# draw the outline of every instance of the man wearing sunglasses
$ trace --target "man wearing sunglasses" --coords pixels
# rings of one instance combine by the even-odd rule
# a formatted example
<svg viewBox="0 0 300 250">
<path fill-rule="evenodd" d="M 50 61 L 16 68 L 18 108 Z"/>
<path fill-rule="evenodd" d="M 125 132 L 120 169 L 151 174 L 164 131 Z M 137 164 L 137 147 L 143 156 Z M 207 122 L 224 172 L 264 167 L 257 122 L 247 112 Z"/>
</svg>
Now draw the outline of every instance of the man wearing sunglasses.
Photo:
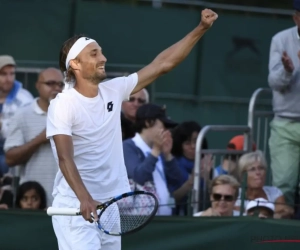
<svg viewBox="0 0 300 250">
<path fill-rule="evenodd" d="M 21 172 L 21 178 L 20 183 L 27 181 L 36 181 L 40 183 L 46 191 L 47 199 L 47 206 L 51 205 L 52 201 L 52 192 L 54 180 L 58 168 L 54 158 L 49 140 L 46 137 L 46 123 L 48 107 L 51 100 L 55 98 L 58 93 L 62 92 L 63 86 L 64 86 L 62 73 L 57 69 L 53 68 L 49 68 L 41 72 L 36 83 L 36 88 L 39 95 L 32 103 L 21 109 L 12 117 L 6 141 L 4 145 L 4 149 L 6 153 L 6 162 L 11 167 L 22 165 Z"/>
<path fill-rule="evenodd" d="M 143 105 L 149 103 L 149 95 L 147 90 L 145 89 L 143 89 L 138 92 L 130 96 L 129 100 L 122 103 L 122 112 L 125 118 L 132 122 L 133 124 L 135 121 L 136 113 L 138 108 Z"/>
</svg>

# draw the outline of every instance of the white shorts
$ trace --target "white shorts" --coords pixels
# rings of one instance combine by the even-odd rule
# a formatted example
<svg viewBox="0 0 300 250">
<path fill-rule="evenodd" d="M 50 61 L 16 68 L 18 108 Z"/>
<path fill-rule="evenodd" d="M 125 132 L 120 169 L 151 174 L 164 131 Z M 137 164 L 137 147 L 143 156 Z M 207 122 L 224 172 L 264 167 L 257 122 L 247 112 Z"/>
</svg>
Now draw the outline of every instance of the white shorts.
<svg viewBox="0 0 300 250">
<path fill-rule="evenodd" d="M 87 221 L 86 222 L 82 216 L 52 216 L 52 222 L 53 226 L 58 242 L 59 250 L 121 250 L 121 236 L 111 236 L 106 234 L 99 230 L 96 223 L 91 223 Z M 57 194 L 53 202 L 53 207 L 68 207 L 79 208 L 80 204 L 79 200 L 75 198 L 67 196 L 63 196 L 59 194 Z"/>
</svg>

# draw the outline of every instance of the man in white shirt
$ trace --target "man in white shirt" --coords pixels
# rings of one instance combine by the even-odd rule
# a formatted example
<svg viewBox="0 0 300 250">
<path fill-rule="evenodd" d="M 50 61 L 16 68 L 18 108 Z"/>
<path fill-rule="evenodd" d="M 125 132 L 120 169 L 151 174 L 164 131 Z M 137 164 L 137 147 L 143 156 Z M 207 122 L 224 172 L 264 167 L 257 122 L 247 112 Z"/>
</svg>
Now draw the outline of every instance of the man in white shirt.
<svg viewBox="0 0 300 250">
<path fill-rule="evenodd" d="M 106 235 L 99 230 L 92 219 L 91 213 L 97 221 L 96 205 L 116 195 L 129 191 L 130 188 L 123 156 L 122 139 L 120 123 L 120 115 L 122 102 L 129 99 L 129 96 L 140 91 L 160 76 L 170 71 L 186 58 L 194 46 L 210 27 L 217 18 L 217 14 L 207 9 L 202 11 L 201 23 L 183 39 L 158 55 L 150 65 L 127 77 L 120 77 L 109 81 L 101 82 L 106 78 L 105 69 L 106 60 L 101 48 L 96 41 L 86 37 L 78 36 L 69 39 L 63 44 L 60 54 L 60 68 L 65 74 L 68 85 L 62 94 L 58 94 L 55 100 L 51 101 L 48 112 L 47 135 L 50 140 L 55 157 L 60 168 L 56 177 L 53 194 L 54 198 L 53 207 L 79 207 L 83 217 L 57 216 L 53 216 L 53 226 L 58 241 L 59 249 L 86 250 L 93 249 L 116 250 L 121 249 L 121 238 Z"/>
<path fill-rule="evenodd" d="M 47 199 L 47 206 L 51 206 L 53 200 L 52 193 L 54 179 L 58 169 L 52 151 L 49 141 L 46 137 L 46 129 L 47 111 L 49 106 L 50 100 L 54 99 L 57 94 L 61 92 L 64 85 L 62 72 L 55 68 L 47 68 L 40 73 L 36 83 L 36 88 L 39 94 L 39 95 L 30 105 L 20 108 L 12 118 L 10 124 L 4 146 L 4 150 L 6 153 L 6 161 L 9 166 L 13 167 L 21 165 L 21 173 L 20 184 L 29 181 L 38 181 L 46 191 Z"/>
</svg>

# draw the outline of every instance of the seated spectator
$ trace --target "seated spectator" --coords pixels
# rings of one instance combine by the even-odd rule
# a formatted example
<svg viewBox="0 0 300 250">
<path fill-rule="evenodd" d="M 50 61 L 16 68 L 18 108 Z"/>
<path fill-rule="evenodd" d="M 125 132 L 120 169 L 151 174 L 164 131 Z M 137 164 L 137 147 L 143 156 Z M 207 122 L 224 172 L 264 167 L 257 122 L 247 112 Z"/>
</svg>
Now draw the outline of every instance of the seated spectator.
<svg viewBox="0 0 300 250">
<path fill-rule="evenodd" d="M 172 153 L 175 157 L 180 168 L 182 172 L 182 178 L 180 182 L 176 186 L 170 187 L 170 190 L 173 194 L 174 198 L 176 201 L 176 207 L 174 213 L 176 215 L 187 215 L 188 205 L 187 207 L 188 193 L 192 190 L 194 181 L 194 173 L 193 175 L 194 167 L 195 153 L 197 137 L 202 127 L 196 122 L 192 121 L 187 121 L 189 122 L 184 122 L 177 126 L 172 132 L 173 136 L 173 142 Z M 202 155 L 201 167 L 201 171 L 200 176 L 202 177 L 201 186 L 202 188 L 205 182 L 203 178 L 207 177 L 205 174 L 205 162 L 204 155 Z M 208 144 L 206 138 L 205 138 L 202 145 L 202 149 L 208 149 Z"/>
<path fill-rule="evenodd" d="M 33 181 L 28 181 L 30 182 L 25 182 L 21 185 L 19 187 L 17 191 L 16 202 L 15 206 L 18 208 L 23 209 L 42 210 L 46 209 L 46 193 L 42 186 L 37 182 Z"/>
<path fill-rule="evenodd" d="M 125 139 L 133 138 L 135 135 L 135 128 L 134 128 L 136 113 L 138 108 L 143 105 L 149 103 L 149 95 L 147 90 L 146 89 L 142 89 L 142 90 L 132 95 L 131 95 L 129 100 L 122 103 L 121 121 L 122 135 L 122 140 L 127 140 Z"/>
<path fill-rule="evenodd" d="M 216 177 L 223 174 L 229 174 L 234 176 L 238 179 L 238 166 L 237 168 L 239 158 L 241 157 L 241 154 L 226 154 L 222 162 L 222 165 L 215 167 L 214 173 L 214 177 Z M 232 150 L 243 151 L 244 149 L 244 135 L 237 135 L 239 136 L 234 136 L 229 142 L 227 146 L 227 150 Z M 252 151 L 256 151 L 256 146 L 253 142 Z"/>
<path fill-rule="evenodd" d="M 171 152 L 173 142 L 170 131 L 166 129 L 176 126 L 176 123 L 167 118 L 165 111 L 162 107 L 152 104 L 145 104 L 138 109 L 136 115 L 136 126 L 137 132 L 134 138 L 123 141 L 124 159 L 129 179 L 142 186 L 148 186 L 150 182 L 154 187 L 159 200 L 160 205 L 157 215 L 172 215 L 172 207 L 165 205 L 170 203 L 169 185 L 175 185 L 181 178 L 181 173 L 176 161 Z"/>
<path fill-rule="evenodd" d="M 234 210 L 234 206 L 237 199 L 239 188 L 240 186 L 237 180 L 233 177 L 229 175 L 221 175 L 215 178 L 214 178 L 211 184 L 210 195 L 211 207 L 204 211 L 199 212 L 194 214 L 193 217 L 206 216 L 239 216 L 239 212 Z"/>
<path fill-rule="evenodd" d="M 5 154 L 3 148 L 4 142 L 8 131 L 11 118 L 19 108 L 24 106 L 31 102 L 32 102 L 33 98 L 32 94 L 28 90 L 24 89 L 21 83 L 15 79 L 16 73 L 16 64 L 12 56 L 6 55 L 0 55 L 0 118 L 1 116 L 0 125 L 0 176 L 8 172 L 9 167 L 6 163 L 5 158 Z"/>
<path fill-rule="evenodd" d="M 292 209 L 287 206 L 282 192 L 277 187 L 273 186 L 265 186 L 265 181 L 267 168 L 267 164 L 264 155 L 260 150 L 253 152 L 245 154 L 240 158 L 239 162 L 239 166 L 240 176 L 243 177 L 244 173 L 247 173 L 247 187 L 245 195 L 244 207 L 247 207 L 247 205 L 250 200 L 254 200 L 258 198 L 263 198 L 274 204 L 275 204 L 275 218 L 289 218 L 292 214 Z M 240 188 L 238 199 L 235 205 L 237 210 L 240 210 L 241 202 L 241 190 Z"/>
<path fill-rule="evenodd" d="M 8 131 L 6 140 L 4 145 L 4 149 L 6 153 L 6 162 L 11 168 L 21 164 L 21 170 L 20 183 L 28 181 L 36 181 L 40 183 L 46 191 L 47 195 L 47 205 L 51 206 L 53 199 L 52 195 L 54 179 L 58 170 L 58 166 L 55 160 L 52 150 L 50 142 L 46 137 L 46 121 L 48 108 L 51 100 L 55 98 L 57 94 L 61 92 L 64 86 L 63 80 L 63 76 L 60 70 L 53 68 L 47 68 L 40 73 L 36 85 L 39 96 L 29 105 L 20 109 L 11 119 L 12 123 Z"/>
<path fill-rule="evenodd" d="M 274 214 L 275 208 L 274 204 L 270 202 L 263 198 L 258 198 L 248 203 L 246 208 L 246 212 L 248 216 L 257 216 L 260 218 L 273 218 Z"/>
<path fill-rule="evenodd" d="M 145 104 L 149 103 L 149 95 L 147 90 L 145 89 L 143 89 L 138 92 L 130 96 L 129 100 L 122 103 L 122 112 L 124 116 L 124 118 L 128 119 L 130 122 L 134 123 L 136 119 L 136 113 L 138 108 Z"/>
</svg>

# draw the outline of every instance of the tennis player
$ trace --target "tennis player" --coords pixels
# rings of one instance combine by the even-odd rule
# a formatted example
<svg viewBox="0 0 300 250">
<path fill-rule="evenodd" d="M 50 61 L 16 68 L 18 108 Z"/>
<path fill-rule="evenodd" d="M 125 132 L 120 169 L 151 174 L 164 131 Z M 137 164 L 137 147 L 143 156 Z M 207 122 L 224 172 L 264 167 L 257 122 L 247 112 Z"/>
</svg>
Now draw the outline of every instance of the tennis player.
<svg viewBox="0 0 300 250">
<path fill-rule="evenodd" d="M 47 127 L 47 136 L 50 140 L 54 155 L 60 168 L 56 176 L 53 193 L 54 199 L 52 207 L 80 207 L 83 216 L 52 216 L 53 225 L 60 250 L 116 250 L 121 249 L 121 237 L 111 236 L 102 233 L 92 221 L 91 213 L 97 221 L 96 205 L 114 196 L 130 191 L 125 164 L 124 165 L 120 119 L 121 105 L 123 100 L 128 100 L 130 95 L 136 93 L 151 83 L 160 76 L 170 71 L 186 58 L 194 46 L 210 27 L 217 18 L 217 14 L 208 9 L 202 11 L 200 24 L 181 40 L 158 55 L 149 65 L 137 72 L 126 77 L 120 77 L 109 81 L 101 82 L 106 78 L 105 67 L 106 59 L 99 44 L 91 38 L 78 36 L 72 37 L 63 44 L 60 53 L 60 68 L 65 74 L 67 84 L 64 91 L 51 101 L 48 112 Z"/>
</svg>

